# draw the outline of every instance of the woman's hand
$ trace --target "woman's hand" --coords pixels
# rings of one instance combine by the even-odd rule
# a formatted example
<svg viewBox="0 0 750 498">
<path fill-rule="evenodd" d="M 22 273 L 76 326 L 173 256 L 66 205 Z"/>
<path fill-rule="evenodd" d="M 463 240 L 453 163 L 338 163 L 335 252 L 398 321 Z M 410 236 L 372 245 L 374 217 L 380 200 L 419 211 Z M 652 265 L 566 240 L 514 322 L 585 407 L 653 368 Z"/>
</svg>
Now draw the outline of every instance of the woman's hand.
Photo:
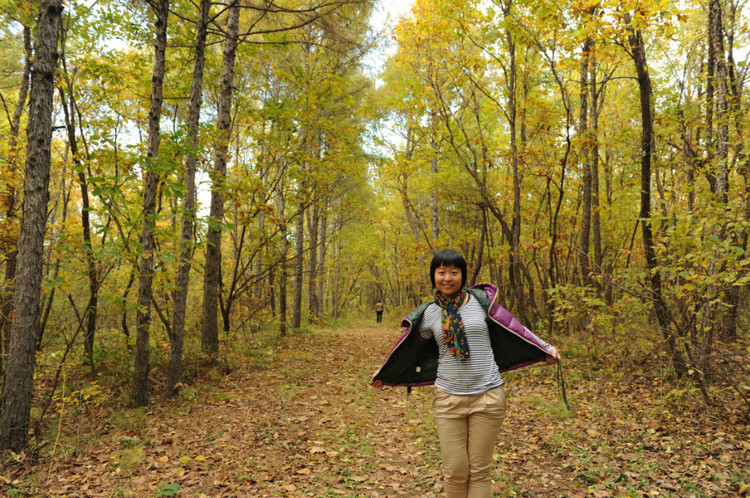
<svg viewBox="0 0 750 498">
<path fill-rule="evenodd" d="M 557 349 L 553 347 L 546 357 L 546 362 L 552 364 L 556 363 L 561 360 L 561 356 L 558 350 Z"/>
</svg>

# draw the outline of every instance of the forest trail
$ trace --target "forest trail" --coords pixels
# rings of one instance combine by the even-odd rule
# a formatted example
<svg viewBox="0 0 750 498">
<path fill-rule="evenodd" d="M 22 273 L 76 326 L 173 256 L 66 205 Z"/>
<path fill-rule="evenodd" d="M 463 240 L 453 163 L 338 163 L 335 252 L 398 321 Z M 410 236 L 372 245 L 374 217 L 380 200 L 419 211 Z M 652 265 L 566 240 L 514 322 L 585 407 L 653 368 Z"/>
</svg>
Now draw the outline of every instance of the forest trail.
<svg viewBox="0 0 750 498">
<path fill-rule="evenodd" d="M 79 446 L 76 452 L 39 463 L 9 478 L 26 480 L 14 488 L 33 496 L 247 496 L 251 497 L 278 496 L 439 496 L 442 488 L 438 443 L 432 428 L 430 388 L 417 389 L 407 398 L 404 388 L 370 389 L 368 380 L 400 334 L 396 327 L 373 326 L 363 329 L 340 329 L 293 334 L 275 346 L 260 350 L 206 392 L 183 390 L 180 401 L 157 401 L 129 423 L 110 421 L 96 424 L 101 432 L 87 448 Z M 604 404 L 593 417 L 585 407 L 574 417 L 555 415 L 543 406 L 559 406 L 553 367 L 538 366 L 507 374 L 510 404 L 508 416 L 497 443 L 496 496 L 548 497 L 617 496 L 627 483 L 640 488 L 637 495 L 670 496 L 670 489 L 684 489 L 677 479 L 663 475 L 671 469 L 652 464 L 659 457 L 659 448 L 639 445 L 640 438 L 618 426 L 631 422 L 607 414 Z M 701 463 L 703 470 L 724 462 L 726 451 L 712 459 L 708 447 Z M 744 448 L 738 433 L 730 459 L 747 457 L 750 447 Z M 720 481 L 707 482 L 704 496 L 723 496 Z M 670 437 L 672 458 L 680 449 L 680 440 Z M 619 476 L 620 484 L 610 482 L 604 465 Z M 653 445 L 652 436 L 664 429 L 655 429 L 644 438 Z M 693 473 L 702 481 L 700 468 Z"/>
</svg>

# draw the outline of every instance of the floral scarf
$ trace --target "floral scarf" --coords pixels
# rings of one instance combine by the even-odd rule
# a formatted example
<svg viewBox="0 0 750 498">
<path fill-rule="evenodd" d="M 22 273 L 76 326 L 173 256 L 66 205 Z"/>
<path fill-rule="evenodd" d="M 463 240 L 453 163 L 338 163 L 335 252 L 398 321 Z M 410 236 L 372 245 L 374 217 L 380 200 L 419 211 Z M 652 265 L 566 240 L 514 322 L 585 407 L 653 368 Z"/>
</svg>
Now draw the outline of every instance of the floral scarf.
<svg viewBox="0 0 750 498">
<path fill-rule="evenodd" d="M 460 292 L 451 299 L 445 300 L 438 290 L 435 293 L 435 302 L 442 310 L 442 320 L 443 342 L 449 348 L 451 355 L 460 360 L 466 359 L 470 356 L 468 343 L 465 328 L 459 310 L 465 299 L 467 294 L 466 290 L 462 288 Z"/>
</svg>

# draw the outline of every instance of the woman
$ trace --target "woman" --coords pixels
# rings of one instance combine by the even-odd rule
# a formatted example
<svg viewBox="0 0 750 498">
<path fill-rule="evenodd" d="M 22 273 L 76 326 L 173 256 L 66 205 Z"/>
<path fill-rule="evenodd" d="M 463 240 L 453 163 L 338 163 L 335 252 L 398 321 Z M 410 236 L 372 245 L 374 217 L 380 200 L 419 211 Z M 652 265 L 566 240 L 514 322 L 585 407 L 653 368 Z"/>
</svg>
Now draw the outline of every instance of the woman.
<svg viewBox="0 0 750 498">
<path fill-rule="evenodd" d="M 372 386 L 395 385 L 413 386 L 434 384 L 436 388 L 433 406 L 434 416 L 440 443 L 447 497 L 487 498 L 492 496 L 491 483 L 492 452 L 506 409 L 505 396 L 500 373 L 543 360 L 553 363 L 560 359 L 559 351 L 534 335 L 496 302 L 497 288 L 491 284 L 482 284 L 466 289 L 467 265 L 462 255 L 453 250 L 444 250 L 435 255 L 429 267 L 436 300 L 421 305 L 403 319 L 404 333 L 371 381 Z"/>
</svg>

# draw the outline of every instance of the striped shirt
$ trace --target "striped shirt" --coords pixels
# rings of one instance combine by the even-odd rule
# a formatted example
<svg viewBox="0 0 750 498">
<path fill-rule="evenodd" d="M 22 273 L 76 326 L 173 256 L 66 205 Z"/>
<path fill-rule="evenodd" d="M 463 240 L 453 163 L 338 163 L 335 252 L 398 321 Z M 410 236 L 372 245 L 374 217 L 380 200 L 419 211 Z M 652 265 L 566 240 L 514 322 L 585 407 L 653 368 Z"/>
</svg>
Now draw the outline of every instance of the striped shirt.
<svg viewBox="0 0 750 498">
<path fill-rule="evenodd" d="M 489 337 L 489 332 L 486 320 L 487 315 L 483 307 L 473 296 L 469 295 L 469 300 L 459 310 L 466 331 L 470 354 L 469 358 L 460 360 L 451 355 L 448 347 L 443 343 L 442 320 L 442 309 L 434 303 L 426 308 L 420 327 L 420 335 L 427 340 L 434 338 L 439 346 L 439 355 L 437 375 L 434 387 L 452 394 L 461 395 L 472 395 L 484 393 L 503 384 L 493 353 Z"/>
</svg>

